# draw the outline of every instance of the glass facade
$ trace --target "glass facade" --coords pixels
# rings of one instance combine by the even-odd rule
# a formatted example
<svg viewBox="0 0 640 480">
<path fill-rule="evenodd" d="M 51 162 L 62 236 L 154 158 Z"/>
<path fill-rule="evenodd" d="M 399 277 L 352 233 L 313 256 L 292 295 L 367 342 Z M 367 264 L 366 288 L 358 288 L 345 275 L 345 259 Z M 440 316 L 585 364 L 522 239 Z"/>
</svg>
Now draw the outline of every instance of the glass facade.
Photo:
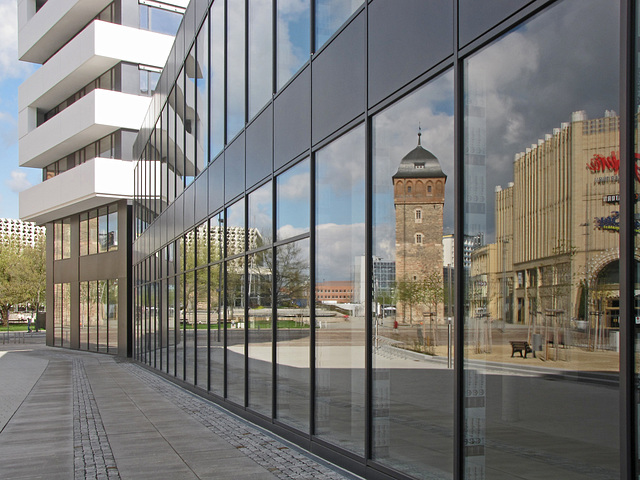
<svg viewBox="0 0 640 480">
<path fill-rule="evenodd" d="M 459 0 L 452 2 L 215 0 L 162 74 L 154 103 L 136 141 L 133 340 L 133 356 L 141 362 L 184 381 L 218 403 L 367 478 L 437 479 L 638 478 L 637 361 L 637 237 L 637 114 L 640 104 L 634 63 L 638 53 L 635 0 L 516 0 L 499 9 L 492 1 Z M 625 27 L 629 45 L 621 45 L 620 27 Z M 91 239 L 91 215 L 84 230 Z"/>
</svg>

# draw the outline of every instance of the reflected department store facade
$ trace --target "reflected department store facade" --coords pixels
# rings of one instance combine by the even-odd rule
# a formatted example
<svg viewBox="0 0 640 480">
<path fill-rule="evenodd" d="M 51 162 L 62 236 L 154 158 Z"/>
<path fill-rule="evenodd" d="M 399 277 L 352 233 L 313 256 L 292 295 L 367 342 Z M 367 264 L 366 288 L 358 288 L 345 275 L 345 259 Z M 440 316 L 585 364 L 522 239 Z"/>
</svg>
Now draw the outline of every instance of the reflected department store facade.
<svg viewBox="0 0 640 480">
<path fill-rule="evenodd" d="M 193 0 L 187 10 L 134 150 L 139 160 L 135 173 L 132 356 L 165 376 L 296 443 L 367 478 L 470 479 L 589 479 L 638 478 L 636 356 L 637 228 L 635 191 L 640 185 L 635 158 L 636 112 L 636 4 L 626 0 L 495 1 L 349 1 Z M 342 285 L 350 300 L 312 298 L 331 285 Z M 443 238 L 456 244 L 453 264 L 443 252 Z"/>
</svg>

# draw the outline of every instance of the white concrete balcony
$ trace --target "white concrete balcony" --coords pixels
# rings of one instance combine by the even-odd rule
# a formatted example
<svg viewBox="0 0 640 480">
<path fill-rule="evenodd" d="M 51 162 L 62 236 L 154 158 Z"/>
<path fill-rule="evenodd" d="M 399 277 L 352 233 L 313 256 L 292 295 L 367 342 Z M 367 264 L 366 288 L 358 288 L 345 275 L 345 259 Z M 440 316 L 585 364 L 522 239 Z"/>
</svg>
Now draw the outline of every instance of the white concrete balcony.
<svg viewBox="0 0 640 480">
<path fill-rule="evenodd" d="M 20 137 L 19 142 L 19 165 L 25 167 L 43 168 L 51 163 L 119 129 L 139 130 L 151 100 L 150 98 L 104 90 L 94 90 L 34 130 Z"/>
<path fill-rule="evenodd" d="M 48 111 L 77 92 L 121 61 L 160 67 L 164 66 L 173 43 L 173 37 L 166 35 L 95 20 L 60 50 L 45 64 L 19 86 L 19 109 L 22 113 L 26 107 L 37 108 Z M 23 128 L 32 129 L 36 126 L 27 122 Z"/>
<path fill-rule="evenodd" d="M 103 158 L 94 158 L 53 178 L 38 184 L 24 191 L 19 194 L 19 214 L 21 219 L 41 224 L 94 208 L 105 205 L 119 199 L 131 199 L 133 195 L 135 162 Z"/>
<path fill-rule="evenodd" d="M 23 61 L 43 64 L 48 59 L 109 4 L 113 0 L 50 0 L 36 12 L 34 0 L 19 0 L 18 7 L 18 58 Z"/>
</svg>

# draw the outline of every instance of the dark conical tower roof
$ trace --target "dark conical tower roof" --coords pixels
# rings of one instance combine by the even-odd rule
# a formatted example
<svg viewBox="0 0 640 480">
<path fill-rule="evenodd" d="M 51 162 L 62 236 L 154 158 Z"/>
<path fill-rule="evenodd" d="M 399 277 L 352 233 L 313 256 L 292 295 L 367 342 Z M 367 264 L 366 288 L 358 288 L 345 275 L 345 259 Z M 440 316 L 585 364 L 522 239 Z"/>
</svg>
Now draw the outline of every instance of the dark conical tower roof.
<svg viewBox="0 0 640 480">
<path fill-rule="evenodd" d="M 408 153 L 401 161 L 397 171 L 392 178 L 447 178 L 442 170 L 438 160 L 432 153 L 421 146 L 421 132 L 418 135 L 418 146 Z"/>
</svg>

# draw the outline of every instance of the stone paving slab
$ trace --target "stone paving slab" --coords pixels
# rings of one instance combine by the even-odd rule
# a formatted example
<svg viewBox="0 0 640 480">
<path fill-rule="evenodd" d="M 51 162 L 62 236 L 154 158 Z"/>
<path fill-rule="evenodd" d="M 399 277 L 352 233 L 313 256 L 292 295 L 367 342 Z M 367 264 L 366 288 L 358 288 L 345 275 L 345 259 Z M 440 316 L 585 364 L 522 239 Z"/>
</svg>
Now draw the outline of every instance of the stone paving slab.
<svg viewBox="0 0 640 480">
<path fill-rule="evenodd" d="M 0 478 L 61 480 L 80 479 L 202 479 L 265 480 L 288 479 L 354 479 L 358 478 L 231 414 L 218 406 L 171 383 L 136 364 L 117 360 L 111 356 L 52 348 L 36 345 L 0 346 L 0 401 L 5 400 L 0 417 L 0 462 Z"/>
</svg>

